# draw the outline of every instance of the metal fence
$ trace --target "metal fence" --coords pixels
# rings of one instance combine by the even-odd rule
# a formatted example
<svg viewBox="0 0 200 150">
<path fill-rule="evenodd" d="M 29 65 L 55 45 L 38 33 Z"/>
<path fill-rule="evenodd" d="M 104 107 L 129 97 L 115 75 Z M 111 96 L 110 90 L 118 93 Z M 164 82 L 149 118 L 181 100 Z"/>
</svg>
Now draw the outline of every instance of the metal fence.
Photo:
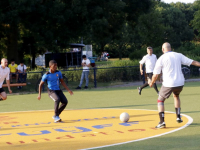
<svg viewBox="0 0 200 150">
<path fill-rule="evenodd" d="M 114 85 L 119 83 L 130 82 L 138 81 L 145 82 L 145 77 L 140 75 L 139 66 L 128 66 L 124 67 L 118 67 L 98 68 L 90 68 L 89 71 L 89 87 L 103 87 L 111 85 Z M 79 84 L 81 76 L 83 69 L 74 68 L 76 69 L 74 69 L 71 68 L 67 69 L 62 69 L 60 70 L 64 76 L 64 77 L 68 78 L 65 81 L 70 88 L 72 89 L 76 88 Z M 27 86 L 22 88 L 21 91 L 32 92 L 36 91 L 38 85 L 40 81 L 42 76 L 47 70 L 42 70 L 44 71 L 32 72 L 28 72 L 27 77 Z M 183 66 L 182 69 L 184 75 L 186 79 L 192 78 L 196 78 L 200 76 L 199 68 L 198 67 L 190 66 L 192 67 Z M 14 92 L 19 92 L 19 90 L 14 89 Z M 45 90 L 45 88 L 42 89 Z"/>
</svg>

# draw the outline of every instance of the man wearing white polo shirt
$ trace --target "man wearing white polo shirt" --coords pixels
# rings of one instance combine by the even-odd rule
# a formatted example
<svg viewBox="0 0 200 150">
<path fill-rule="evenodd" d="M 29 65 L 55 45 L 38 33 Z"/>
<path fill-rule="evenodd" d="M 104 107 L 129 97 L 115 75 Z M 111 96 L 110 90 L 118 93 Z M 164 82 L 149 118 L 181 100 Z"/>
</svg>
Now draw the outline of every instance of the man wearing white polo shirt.
<svg viewBox="0 0 200 150">
<path fill-rule="evenodd" d="M 0 71 L 0 102 L 1 100 L 5 100 L 7 99 L 7 95 L 3 88 L 2 87 L 4 81 L 6 78 L 6 82 L 8 87 L 9 93 L 12 93 L 12 89 L 11 91 L 10 86 L 9 76 L 10 70 L 7 66 L 8 64 L 8 60 L 4 58 L 1 60 Z"/>
<path fill-rule="evenodd" d="M 153 48 L 151 47 L 147 47 L 147 55 L 145 55 L 139 63 L 140 63 L 140 72 L 142 76 L 144 73 L 142 68 L 144 63 L 145 63 L 147 78 L 147 83 L 143 84 L 141 87 L 138 87 L 138 92 L 140 96 L 141 94 L 142 89 L 150 85 L 149 84 L 149 83 L 152 78 L 153 74 L 153 70 L 155 66 L 157 59 L 156 55 L 154 54 L 153 53 Z M 157 86 L 155 82 L 153 85 L 154 88 L 158 95 L 159 92 L 157 88 Z"/>
<path fill-rule="evenodd" d="M 82 57 L 83 59 L 81 64 L 83 67 L 83 71 L 81 77 L 80 83 L 78 87 L 75 89 L 81 89 L 81 87 L 83 83 L 84 77 L 86 81 L 86 83 L 84 89 L 88 89 L 89 79 L 89 73 L 90 61 L 91 60 L 87 59 L 86 55 L 83 55 Z"/>
<path fill-rule="evenodd" d="M 156 63 L 153 73 L 154 74 L 152 78 L 152 80 L 149 85 L 151 87 L 158 77 L 162 70 L 163 78 L 162 87 L 161 87 L 158 98 L 157 103 L 158 101 L 158 109 L 159 113 L 160 121 L 156 128 L 165 128 L 166 126 L 164 120 L 164 103 L 165 99 L 169 98 L 172 92 L 173 94 L 174 102 L 176 114 L 177 119 L 175 120 L 179 123 L 183 122 L 180 116 L 180 109 L 181 111 L 180 104 L 180 100 L 179 95 L 181 92 L 183 88 L 185 79 L 184 78 L 181 67 L 182 63 L 184 65 L 189 65 L 187 66 L 194 65 L 200 67 L 200 63 L 192 60 L 183 55 L 184 54 L 173 52 L 171 50 L 171 45 L 168 43 L 164 43 L 162 46 L 162 50 L 164 54 L 160 57 Z"/>
<path fill-rule="evenodd" d="M 19 63 L 17 70 L 18 68 L 19 78 L 19 82 L 24 83 L 26 82 L 27 75 L 26 70 L 27 69 L 26 64 L 25 66 L 23 61 L 21 61 L 20 64 Z"/>
</svg>

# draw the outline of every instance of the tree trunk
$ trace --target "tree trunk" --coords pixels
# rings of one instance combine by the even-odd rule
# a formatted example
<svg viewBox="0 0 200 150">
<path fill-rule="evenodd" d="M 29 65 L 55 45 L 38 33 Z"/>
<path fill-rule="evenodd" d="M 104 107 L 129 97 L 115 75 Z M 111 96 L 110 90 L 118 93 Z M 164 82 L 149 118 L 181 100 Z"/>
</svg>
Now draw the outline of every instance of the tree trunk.
<svg viewBox="0 0 200 150">
<path fill-rule="evenodd" d="M 35 50 L 36 49 L 32 48 L 32 64 L 31 65 L 33 70 L 36 66 L 35 65 L 35 59 L 36 55 Z"/>
<path fill-rule="evenodd" d="M 17 64 L 19 64 L 19 60 L 20 62 L 18 55 L 18 26 L 16 25 L 11 24 L 9 30 L 7 37 L 8 38 L 7 49 L 7 56 L 8 62 L 10 65 L 10 60 L 13 59 L 14 59 Z"/>
</svg>

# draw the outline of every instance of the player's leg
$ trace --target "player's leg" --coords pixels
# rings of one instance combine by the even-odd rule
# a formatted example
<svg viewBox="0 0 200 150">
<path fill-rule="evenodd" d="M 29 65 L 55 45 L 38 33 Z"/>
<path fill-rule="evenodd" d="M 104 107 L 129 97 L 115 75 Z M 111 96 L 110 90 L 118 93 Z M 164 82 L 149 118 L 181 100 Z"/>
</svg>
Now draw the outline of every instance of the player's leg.
<svg viewBox="0 0 200 150">
<path fill-rule="evenodd" d="M 85 71 L 85 78 L 86 82 L 85 89 L 89 88 L 88 87 L 89 81 L 89 71 Z"/>
<path fill-rule="evenodd" d="M 141 95 L 142 89 L 148 86 L 149 86 L 148 81 L 149 76 L 148 78 L 149 73 L 147 73 L 147 82 L 145 83 L 141 86 L 137 88 L 138 90 L 139 95 Z"/>
<path fill-rule="evenodd" d="M 158 109 L 160 121 L 158 125 L 157 124 L 156 128 L 164 128 L 166 127 L 164 117 L 165 116 L 164 111 L 164 103 L 165 99 L 169 97 L 170 96 L 172 92 L 172 88 L 170 88 L 162 86 L 160 92 L 159 96 L 158 97 L 157 104 L 158 102 Z"/>
<path fill-rule="evenodd" d="M 80 83 L 78 87 L 75 89 L 81 89 L 82 84 L 84 79 L 85 73 L 84 75 L 84 70 L 81 75 Z"/>
<path fill-rule="evenodd" d="M 54 122 L 58 122 L 62 119 L 59 118 L 59 109 L 60 99 L 56 92 L 57 91 L 52 90 L 48 90 L 49 97 L 55 102 L 54 105 L 54 113 L 55 113 L 53 117 L 54 121 Z"/>
<path fill-rule="evenodd" d="M 3 88 L 0 88 L 0 102 L 2 100 L 6 100 L 7 99 L 7 95 Z"/>
<path fill-rule="evenodd" d="M 174 104 L 177 118 L 177 122 L 179 123 L 183 122 L 181 119 L 180 113 L 181 109 L 181 106 L 180 97 L 179 97 L 181 90 L 182 92 L 183 86 L 180 87 L 178 87 L 174 88 L 173 92 Z"/>
<path fill-rule="evenodd" d="M 63 110 L 64 110 L 68 103 L 68 100 L 67 99 L 61 90 L 57 92 L 58 95 L 60 99 L 61 104 L 58 110 L 59 116 Z"/>
<path fill-rule="evenodd" d="M 157 88 L 156 81 L 153 85 L 154 88 L 157 93 L 158 95 L 159 93 L 159 92 Z M 150 82 L 152 79 L 153 73 L 149 73 L 148 75 Z M 148 83 L 149 83 L 149 82 L 148 81 Z"/>
</svg>

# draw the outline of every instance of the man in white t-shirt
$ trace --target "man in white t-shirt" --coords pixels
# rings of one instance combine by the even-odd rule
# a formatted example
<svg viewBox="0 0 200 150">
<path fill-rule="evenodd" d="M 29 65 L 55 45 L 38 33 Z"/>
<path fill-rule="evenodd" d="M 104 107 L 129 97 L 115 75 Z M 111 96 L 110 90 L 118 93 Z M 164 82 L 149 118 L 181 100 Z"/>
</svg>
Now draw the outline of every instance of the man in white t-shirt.
<svg viewBox="0 0 200 150">
<path fill-rule="evenodd" d="M 153 70 L 155 66 L 157 59 L 156 55 L 154 54 L 153 53 L 153 48 L 151 47 L 147 47 L 147 55 L 145 55 L 139 63 L 140 63 L 140 72 L 142 76 L 144 73 L 142 67 L 143 69 L 143 65 L 145 62 L 146 69 L 147 79 L 147 83 L 144 84 L 140 87 L 138 87 L 138 92 L 140 96 L 141 94 L 142 89 L 150 85 L 149 84 L 149 83 L 152 78 L 153 74 Z M 154 88 L 158 95 L 159 92 L 157 88 L 157 86 L 155 82 L 153 85 Z"/>
<path fill-rule="evenodd" d="M 86 55 L 83 55 L 82 57 L 83 59 L 81 64 L 83 67 L 83 71 L 81 77 L 80 83 L 78 87 L 75 89 L 81 89 L 81 88 L 84 78 L 86 79 L 86 83 L 84 88 L 87 89 L 88 88 L 89 80 L 89 74 L 90 60 L 86 58 Z"/>
<path fill-rule="evenodd" d="M 17 69 L 19 74 L 19 82 L 21 83 L 25 83 L 26 81 L 27 76 L 26 69 L 27 69 L 26 64 L 25 66 L 23 61 L 21 61 L 20 64 L 19 64 Z M 18 88 L 19 88 L 19 87 L 18 86 Z"/>
<path fill-rule="evenodd" d="M 12 90 L 10 88 L 10 83 L 9 78 L 10 70 L 7 66 L 8 64 L 8 60 L 4 58 L 1 60 L 0 71 L 0 102 L 1 100 L 5 100 L 7 99 L 7 95 L 6 93 L 2 87 L 4 81 L 6 78 L 6 82 L 8 87 L 9 93 L 12 93 Z"/>
<path fill-rule="evenodd" d="M 157 103 L 158 101 L 158 109 L 159 113 L 160 121 L 156 128 L 165 128 L 166 126 L 164 120 L 164 103 L 165 99 L 169 98 L 172 92 L 173 94 L 174 102 L 177 119 L 176 121 L 179 123 L 183 122 L 180 116 L 180 100 L 179 95 L 181 92 L 183 88 L 185 79 L 184 80 L 184 76 L 182 72 L 181 65 L 189 65 L 187 66 L 194 65 L 200 67 L 200 63 L 191 59 L 187 58 L 187 57 L 180 53 L 172 52 L 171 49 L 171 45 L 168 43 L 164 43 L 162 46 L 162 50 L 164 54 L 159 58 L 154 69 L 153 74 L 152 80 L 149 85 L 151 87 L 158 77 L 162 70 L 163 78 L 162 87 L 161 87 L 158 98 Z"/>
</svg>

